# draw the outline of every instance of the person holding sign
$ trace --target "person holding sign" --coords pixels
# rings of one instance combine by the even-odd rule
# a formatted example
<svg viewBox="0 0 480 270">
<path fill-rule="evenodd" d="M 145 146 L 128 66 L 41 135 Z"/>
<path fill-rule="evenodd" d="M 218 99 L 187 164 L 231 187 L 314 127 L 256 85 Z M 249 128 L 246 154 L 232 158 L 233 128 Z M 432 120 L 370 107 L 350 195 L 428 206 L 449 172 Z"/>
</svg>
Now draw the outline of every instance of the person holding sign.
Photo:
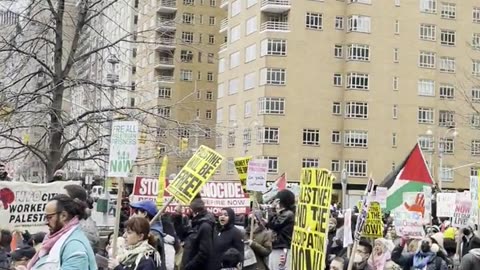
<svg viewBox="0 0 480 270">
<path fill-rule="evenodd" d="M 391 251 L 393 250 L 394 246 L 393 242 L 384 238 L 378 238 L 374 240 L 375 247 L 374 245 L 373 251 L 368 261 L 369 266 L 373 270 L 400 270 L 401 268 L 391 260 Z"/>
<path fill-rule="evenodd" d="M 442 257 L 443 252 L 441 248 L 442 243 L 438 243 L 443 241 L 443 235 L 439 233 L 423 239 L 420 244 L 420 248 L 416 252 L 408 253 L 402 253 L 406 242 L 404 238 L 400 244 L 401 245 L 397 245 L 392 252 L 392 260 L 397 264 L 404 269 L 437 270 L 447 270 L 448 268 L 446 261 Z"/>
<path fill-rule="evenodd" d="M 254 252 L 256 263 L 248 266 L 244 264 L 244 270 L 267 270 L 268 268 L 267 264 L 269 256 L 272 250 L 272 239 L 271 232 L 265 228 L 265 227 L 262 223 L 262 212 L 257 210 L 255 213 L 250 215 L 250 219 L 249 225 L 247 228 L 246 235 L 248 239 L 245 241 L 245 245 L 248 245 L 252 250 Z M 253 228 L 253 238 L 249 240 L 250 233 Z M 252 222 L 253 222 L 253 226 L 250 226 Z"/>
<path fill-rule="evenodd" d="M 243 237 L 242 233 L 239 229 L 234 226 L 235 218 L 235 214 L 232 208 L 223 208 L 219 217 L 219 224 L 220 226 L 218 234 L 215 235 L 214 240 L 214 254 L 220 255 L 230 248 L 234 248 L 240 252 L 240 254 L 244 254 L 244 248 Z M 221 268 L 220 267 L 220 259 L 217 263 L 217 269 Z"/>
</svg>

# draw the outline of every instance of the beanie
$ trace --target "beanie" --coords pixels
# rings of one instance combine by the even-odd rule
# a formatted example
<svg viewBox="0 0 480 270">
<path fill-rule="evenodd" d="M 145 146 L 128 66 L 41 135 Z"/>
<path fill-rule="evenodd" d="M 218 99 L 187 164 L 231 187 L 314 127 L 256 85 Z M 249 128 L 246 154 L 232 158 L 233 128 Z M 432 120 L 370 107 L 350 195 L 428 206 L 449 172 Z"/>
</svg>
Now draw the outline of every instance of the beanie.
<svg viewBox="0 0 480 270">
<path fill-rule="evenodd" d="M 190 204 L 190 208 L 192 209 L 193 213 L 197 213 L 202 211 L 205 210 L 205 205 L 204 201 L 200 198 L 195 198 Z"/>
<path fill-rule="evenodd" d="M 279 199 L 281 206 L 282 206 L 287 209 L 291 209 L 294 206 L 295 202 L 295 195 L 290 190 L 284 189 L 286 190 L 282 190 L 277 193 L 276 198 Z"/>
</svg>

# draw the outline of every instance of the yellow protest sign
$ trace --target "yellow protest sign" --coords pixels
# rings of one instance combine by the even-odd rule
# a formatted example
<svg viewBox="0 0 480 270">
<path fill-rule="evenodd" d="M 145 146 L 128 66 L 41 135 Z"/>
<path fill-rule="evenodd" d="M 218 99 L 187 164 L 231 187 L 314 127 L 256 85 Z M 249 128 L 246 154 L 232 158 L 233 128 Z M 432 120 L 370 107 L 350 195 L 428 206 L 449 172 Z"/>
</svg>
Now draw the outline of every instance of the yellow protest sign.
<svg viewBox="0 0 480 270">
<path fill-rule="evenodd" d="M 168 161 L 168 156 L 164 156 L 161 167 L 160 168 L 158 182 L 158 192 L 156 201 L 158 209 L 159 208 L 163 206 L 164 197 L 166 173 L 167 169 Z"/>
<path fill-rule="evenodd" d="M 362 233 L 362 237 L 371 238 L 382 238 L 383 236 L 383 232 L 384 228 L 383 223 L 381 207 L 379 202 L 371 202 L 369 208 L 368 206 L 368 211 L 366 220 Z"/>
<path fill-rule="evenodd" d="M 217 152 L 203 145 L 202 145 L 190 159 L 167 188 L 167 191 L 171 194 L 181 203 L 186 205 L 189 204 L 200 191 L 203 186 L 221 164 L 224 158 Z"/>
<path fill-rule="evenodd" d="M 326 253 L 326 246 L 328 239 L 328 225 L 330 213 L 330 205 L 332 193 L 332 185 L 336 178 L 327 169 L 309 168 L 304 168 L 301 175 L 299 200 L 298 201 L 295 219 L 295 223 L 291 247 L 292 257 L 290 269 L 300 270 L 325 269 Z"/>
<path fill-rule="evenodd" d="M 234 164 L 240 180 L 244 193 L 246 193 L 246 184 L 247 174 L 248 164 L 251 159 L 251 157 L 241 157 L 243 158 L 238 158 L 234 159 Z"/>
</svg>

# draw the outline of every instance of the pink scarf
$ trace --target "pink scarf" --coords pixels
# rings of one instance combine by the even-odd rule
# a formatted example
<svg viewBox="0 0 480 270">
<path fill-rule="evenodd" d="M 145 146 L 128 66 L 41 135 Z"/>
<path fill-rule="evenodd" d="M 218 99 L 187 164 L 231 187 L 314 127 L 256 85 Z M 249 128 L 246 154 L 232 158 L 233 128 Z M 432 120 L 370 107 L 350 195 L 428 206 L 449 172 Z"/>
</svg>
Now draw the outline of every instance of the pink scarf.
<svg viewBox="0 0 480 270">
<path fill-rule="evenodd" d="M 384 270 L 385 268 L 386 263 L 391 259 L 391 253 L 388 251 L 386 251 L 380 255 L 372 254 L 369 259 L 368 261 L 368 265 L 374 270 Z"/>
<path fill-rule="evenodd" d="M 79 224 L 79 220 L 78 217 L 75 217 L 69 221 L 63 228 L 51 235 L 48 233 L 43 240 L 41 249 L 38 251 L 30 261 L 27 266 L 28 270 L 32 269 L 35 264 L 39 259 L 39 258 L 44 256 L 49 253 L 52 248 L 57 241 L 66 233 L 72 229 L 75 226 Z"/>
</svg>

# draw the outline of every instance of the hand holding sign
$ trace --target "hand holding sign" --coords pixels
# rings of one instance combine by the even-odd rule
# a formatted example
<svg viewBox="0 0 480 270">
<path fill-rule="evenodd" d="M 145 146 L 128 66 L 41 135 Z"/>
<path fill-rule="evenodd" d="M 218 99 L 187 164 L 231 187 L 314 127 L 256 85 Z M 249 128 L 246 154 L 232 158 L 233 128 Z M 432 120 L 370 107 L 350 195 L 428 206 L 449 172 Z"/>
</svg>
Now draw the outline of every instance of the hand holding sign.
<svg viewBox="0 0 480 270">
<path fill-rule="evenodd" d="M 422 213 L 422 218 L 423 216 L 425 211 L 425 207 L 424 205 L 425 201 L 424 194 L 422 193 L 418 193 L 416 196 L 415 203 L 411 205 L 409 205 L 406 201 L 404 204 L 405 208 L 409 211 L 414 212 L 418 212 Z"/>
</svg>

